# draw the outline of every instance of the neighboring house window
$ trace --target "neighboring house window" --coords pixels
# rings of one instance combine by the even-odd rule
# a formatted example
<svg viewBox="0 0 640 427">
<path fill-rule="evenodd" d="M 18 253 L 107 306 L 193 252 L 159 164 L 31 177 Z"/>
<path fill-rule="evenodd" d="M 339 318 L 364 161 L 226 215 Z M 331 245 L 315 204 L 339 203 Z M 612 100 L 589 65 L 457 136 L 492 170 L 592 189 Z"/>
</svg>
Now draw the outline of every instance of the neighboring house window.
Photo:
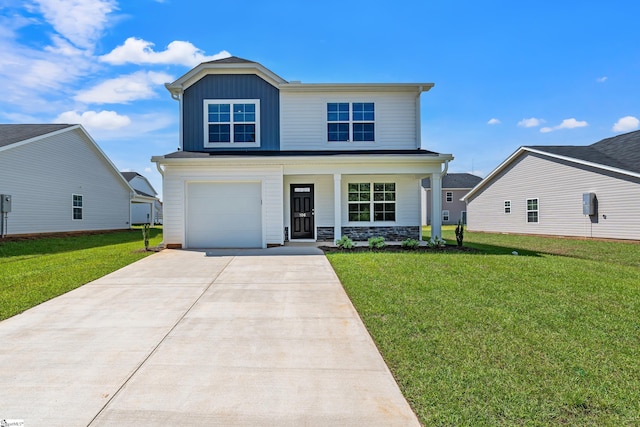
<svg viewBox="0 0 640 427">
<path fill-rule="evenodd" d="M 506 214 L 510 214 L 511 212 L 511 202 L 510 200 L 506 200 L 505 202 L 504 200 L 504 213 Z"/>
<path fill-rule="evenodd" d="M 375 141 L 375 108 L 374 103 L 343 103 L 327 103 L 327 137 L 329 142 L 352 141 Z"/>
<path fill-rule="evenodd" d="M 374 221 L 395 221 L 396 203 L 396 192 L 395 183 L 348 183 L 348 215 L 349 221 L 367 222 Z"/>
<path fill-rule="evenodd" d="M 204 100 L 205 120 L 205 146 L 211 147 L 232 144 L 242 144 L 252 146 L 259 145 L 260 141 L 259 132 L 260 100 Z"/>
<path fill-rule="evenodd" d="M 442 213 L 442 221 L 449 221 L 449 210 L 443 210 Z"/>
<path fill-rule="evenodd" d="M 73 194 L 72 197 L 72 216 L 73 220 L 82 220 L 83 218 L 83 196 L 81 195 Z"/>
<path fill-rule="evenodd" d="M 537 198 L 535 199 L 527 199 L 527 222 L 530 223 L 538 223 L 539 221 L 539 202 Z"/>
<path fill-rule="evenodd" d="M 446 193 L 446 202 L 450 203 L 453 202 L 453 193 L 448 191 Z"/>
</svg>

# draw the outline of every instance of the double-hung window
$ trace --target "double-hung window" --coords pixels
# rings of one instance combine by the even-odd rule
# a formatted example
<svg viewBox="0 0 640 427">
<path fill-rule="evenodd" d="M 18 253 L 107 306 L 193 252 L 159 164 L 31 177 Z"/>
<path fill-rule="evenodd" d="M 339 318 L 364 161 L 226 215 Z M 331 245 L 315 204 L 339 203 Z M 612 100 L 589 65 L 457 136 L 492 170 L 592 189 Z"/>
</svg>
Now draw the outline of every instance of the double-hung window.
<svg viewBox="0 0 640 427">
<path fill-rule="evenodd" d="M 453 201 L 453 192 L 447 191 L 445 194 L 446 202 L 448 203 L 452 203 Z"/>
<path fill-rule="evenodd" d="M 511 212 L 511 201 L 509 200 L 505 200 L 504 203 L 504 213 L 506 214 L 510 214 Z"/>
<path fill-rule="evenodd" d="M 539 201 L 536 197 L 535 199 L 527 199 L 527 222 L 530 223 L 538 223 L 539 221 Z"/>
<path fill-rule="evenodd" d="M 349 221 L 362 222 L 395 221 L 396 215 L 396 190 L 395 183 L 348 183 L 348 215 Z"/>
<path fill-rule="evenodd" d="M 83 195 L 73 194 L 72 197 L 72 219 L 75 220 L 82 220 L 83 218 Z"/>
<path fill-rule="evenodd" d="M 357 142 L 364 141 L 372 142 L 375 141 L 375 106 L 373 102 L 356 102 L 352 103 L 344 102 L 336 102 L 334 103 L 327 103 L 327 137 L 329 142 L 344 142 L 353 141 Z"/>
<path fill-rule="evenodd" d="M 204 100 L 205 120 L 205 147 L 217 147 L 226 146 L 230 144 L 240 144 L 238 146 L 260 146 L 260 125 L 259 121 L 260 113 L 260 100 L 256 99 L 252 100 Z"/>
</svg>

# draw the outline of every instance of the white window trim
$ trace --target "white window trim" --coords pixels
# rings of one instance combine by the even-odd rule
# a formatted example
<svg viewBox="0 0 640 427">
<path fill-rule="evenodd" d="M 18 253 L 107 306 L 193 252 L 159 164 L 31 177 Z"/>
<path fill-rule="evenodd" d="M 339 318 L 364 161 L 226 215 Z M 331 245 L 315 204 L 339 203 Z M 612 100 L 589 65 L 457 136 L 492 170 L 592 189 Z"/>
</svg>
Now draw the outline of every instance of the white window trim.
<svg viewBox="0 0 640 427">
<path fill-rule="evenodd" d="M 448 203 L 453 203 L 453 192 L 451 191 L 446 191 L 445 194 L 445 202 Z M 449 199 L 449 195 L 451 196 L 451 200 L 447 200 Z"/>
<path fill-rule="evenodd" d="M 71 217 L 72 221 L 80 221 L 84 220 L 84 196 L 81 194 L 73 193 L 72 196 L 72 202 Z M 77 196 L 81 197 L 82 206 L 75 206 L 74 203 L 74 198 Z M 76 209 L 79 208 L 81 212 L 81 218 L 79 219 L 74 218 L 74 209 Z"/>
<path fill-rule="evenodd" d="M 370 144 L 374 144 L 377 139 L 377 129 L 376 120 L 370 121 L 353 121 L 353 103 L 374 103 L 374 118 L 376 113 L 376 102 L 372 101 L 362 101 L 358 100 L 354 101 L 336 100 L 325 100 L 324 110 L 325 126 L 324 125 L 325 136 L 327 143 L 333 145 L 337 144 L 354 143 L 359 145 Z M 349 118 L 348 122 L 344 121 L 329 121 L 327 115 L 327 105 L 335 103 L 347 103 L 349 106 Z M 369 123 L 374 124 L 374 137 L 373 141 L 354 141 L 353 134 L 353 123 Z M 349 139 L 346 141 L 329 141 L 328 136 L 328 125 L 333 123 L 348 123 L 349 127 Z"/>
<path fill-rule="evenodd" d="M 205 99 L 203 102 L 203 130 L 204 148 L 243 148 L 260 147 L 261 143 L 260 132 L 260 99 Z M 231 142 L 209 142 L 208 139 L 209 132 L 208 109 L 208 105 L 213 104 L 229 104 L 233 105 L 234 104 L 255 104 L 256 108 L 255 112 L 256 116 L 255 124 L 256 130 L 256 142 L 233 142 L 233 138 L 234 134 L 233 129 L 233 107 L 231 107 L 231 120 L 230 122 Z"/>
<path fill-rule="evenodd" d="M 537 198 L 527 198 L 525 204 L 526 202 L 526 220 L 527 224 L 538 224 L 540 221 L 540 205 L 539 198 L 535 197 Z M 537 209 L 535 210 L 530 210 L 528 206 L 530 200 L 535 200 L 536 202 Z M 531 212 L 535 212 L 537 213 L 536 217 L 538 221 L 529 221 L 529 213 Z"/>
<path fill-rule="evenodd" d="M 450 214 L 449 210 L 442 210 L 442 221 L 449 221 L 450 219 Z"/>
<path fill-rule="evenodd" d="M 504 200 L 503 205 L 503 213 L 507 215 L 511 214 L 512 210 L 512 205 L 511 200 Z M 507 206 L 507 202 L 509 203 L 508 210 L 509 208 L 509 212 L 506 212 Z"/>
<path fill-rule="evenodd" d="M 390 225 L 398 223 L 398 183 L 394 181 L 388 181 L 384 182 L 378 181 L 354 181 L 346 183 L 346 203 L 347 215 L 346 219 L 348 225 L 356 226 L 361 225 Z M 370 184 L 370 196 L 371 198 L 369 202 L 370 206 L 370 221 L 349 221 L 349 204 L 354 203 L 365 203 L 367 202 L 357 201 L 351 202 L 348 200 L 349 194 L 349 184 Z M 391 183 L 395 184 L 396 189 L 395 190 L 396 200 L 392 202 L 378 201 L 377 202 L 373 200 L 374 187 L 374 183 L 381 184 L 387 184 Z M 395 209 L 396 221 L 374 221 L 374 203 L 391 203 L 395 204 L 396 211 Z"/>
</svg>

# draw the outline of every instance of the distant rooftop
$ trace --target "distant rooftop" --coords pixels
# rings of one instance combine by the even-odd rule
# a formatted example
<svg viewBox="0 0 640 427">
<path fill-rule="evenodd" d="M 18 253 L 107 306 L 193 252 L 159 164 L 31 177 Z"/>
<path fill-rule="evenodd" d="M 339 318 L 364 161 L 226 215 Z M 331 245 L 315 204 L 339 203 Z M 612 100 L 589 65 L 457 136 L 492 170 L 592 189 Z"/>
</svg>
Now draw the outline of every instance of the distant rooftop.
<svg viewBox="0 0 640 427">
<path fill-rule="evenodd" d="M 442 188 L 453 189 L 469 189 L 475 187 L 483 178 L 467 173 L 447 173 L 442 180 Z M 431 188 L 430 182 L 430 178 L 426 178 L 422 180 L 422 186 L 425 188 Z"/>
</svg>

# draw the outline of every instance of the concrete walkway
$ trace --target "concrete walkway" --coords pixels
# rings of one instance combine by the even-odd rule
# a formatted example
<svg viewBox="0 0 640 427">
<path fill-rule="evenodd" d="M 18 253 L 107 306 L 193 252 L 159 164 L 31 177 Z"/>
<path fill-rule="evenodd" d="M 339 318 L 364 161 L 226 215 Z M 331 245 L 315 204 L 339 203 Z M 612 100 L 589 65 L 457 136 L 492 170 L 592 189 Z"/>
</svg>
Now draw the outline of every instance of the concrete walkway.
<svg viewBox="0 0 640 427">
<path fill-rule="evenodd" d="M 47 426 L 221 426 L 420 426 L 323 254 L 316 248 L 287 247 L 262 250 L 212 251 L 187 251 L 165 250 L 12 318 L 0 322 L 0 419 L 23 419 L 26 427 Z"/>
</svg>

